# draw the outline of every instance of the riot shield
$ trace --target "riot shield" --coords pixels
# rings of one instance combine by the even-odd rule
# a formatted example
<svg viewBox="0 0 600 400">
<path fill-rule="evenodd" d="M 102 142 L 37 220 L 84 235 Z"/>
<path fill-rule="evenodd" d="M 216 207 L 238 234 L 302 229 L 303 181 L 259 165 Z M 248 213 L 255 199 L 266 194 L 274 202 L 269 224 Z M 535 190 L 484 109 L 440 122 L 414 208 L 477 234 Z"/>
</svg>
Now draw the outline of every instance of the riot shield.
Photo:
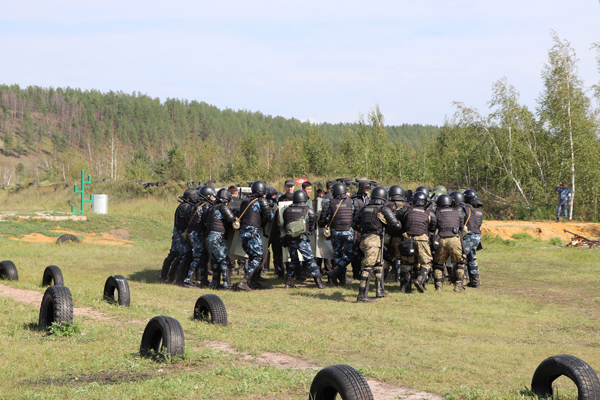
<svg viewBox="0 0 600 400">
<path fill-rule="evenodd" d="M 318 227 L 315 231 L 315 235 L 312 236 L 311 241 L 311 245 L 315 258 L 333 259 L 333 248 L 330 240 L 326 240 L 324 234 L 325 227 Z M 322 207 L 322 199 L 318 197 L 317 202 L 317 215 L 320 216 L 320 213 L 323 212 Z"/>
</svg>

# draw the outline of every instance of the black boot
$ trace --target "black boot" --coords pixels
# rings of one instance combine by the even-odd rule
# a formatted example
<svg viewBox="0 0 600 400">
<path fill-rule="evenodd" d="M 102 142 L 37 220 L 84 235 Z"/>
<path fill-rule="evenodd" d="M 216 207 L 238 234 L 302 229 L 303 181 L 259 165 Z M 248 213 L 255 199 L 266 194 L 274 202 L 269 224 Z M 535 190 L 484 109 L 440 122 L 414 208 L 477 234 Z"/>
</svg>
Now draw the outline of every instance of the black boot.
<svg viewBox="0 0 600 400">
<path fill-rule="evenodd" d="M 323 282 L 320 274 L 314 277 L 314 279 L 315 283 L 319 289 L 325 289 L 326 287 Z"/>
<path fill-rule="evenodd" d="M 212 280 L 208 286 L 212 289 L 218 289 L 220 284 L 221 273 L 220 269 L 220 265 L 216 263 L 215 263 L 211 266 L 212 270 Z"/>
<path fill-rule="evenodd" d="M 473 273 L 471 274 L 470 275 L 470 281 L 467 286 L 474 288 L 479 288 L 480 284 L 479 275 L 478 273 Z"/>
<path fill-rule="evenodd" d="M 383 280 L 380 278 L 376 278 L 376 297 L 379 298 L 387 297 L 389 295 L 384 290 Z"/>
<path fill-rule="evenodd" d="M 421 266 L 419 274 L 414 283 L 418 291 L 422 293 L 426 290 L 425 285 L 427 277 L 427 268 Z"/>
<path fill-rule="evenodd" d="M 238 289 L 243 290 L 249 292 L 254 290 L 249 286 L 249 282 L 252 278 L 252 275 L 246 272 L 244 276 L 237 286 Z"/>
<path fill-rule="evenodd" d="M 345 267 L 338 267 L 337 269 L 336 267 L 338 282 L 339 280 L 339 286 L 344 287 L 346 286 L 347 280 L 347 274 L 346 276 L 347 268 Z"/>
<path fill-rule="evenodd" d="M 405 293 L 412 293 L 412 273 L 411 271 L 407 271 L 403 273 L 402 274 L 402 281 L 400 289 L 400 292 Z"/>
<path fill-rule="evenodd" d="M 374 299 L 370 299 L 368 296 L 368 292 L 370 283 L 370 273 L 369 276 L 365 278 L 366 277 L 361 276 L 361 284 L 364 280 L 365 284 L 363 288 L 363 284 L 359 286 L 359 292 L 357 298 L 357 302 L 371 302 L 375 301 Z"/>
<path fill-rule="evenodd" d="M 286 277 L 286 281 L 285 288 L 288 289 L 292 288 L 296 288 L 296 287 L 293 283 L 293 279 L 294 279 L 293 275 L 291 276 L 287 275 Z"/>
<path fill-rule="evenodd" d="M 329 281 L 335 286 L 339 286 L 339 280 L 338 273 L 340 272 L 340 268 L 339 267 L 335 267 L 332 271 L 328 272 Z M 345 284 L 345 279 L 344 282 Z"/>
</svg>

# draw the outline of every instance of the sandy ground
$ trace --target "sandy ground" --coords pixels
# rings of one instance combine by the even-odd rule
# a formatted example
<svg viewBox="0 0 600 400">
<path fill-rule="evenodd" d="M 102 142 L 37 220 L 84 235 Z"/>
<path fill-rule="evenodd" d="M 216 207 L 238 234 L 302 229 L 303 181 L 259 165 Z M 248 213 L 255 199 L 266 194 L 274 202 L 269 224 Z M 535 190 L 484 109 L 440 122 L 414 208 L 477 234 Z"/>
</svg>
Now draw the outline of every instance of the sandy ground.
<svg viewBox="0 0 600 400">
<path fill-rule="evenodd" d="M 265 352 L 256 356 L 243 352 L 239 351 L 226 342 L 220 342 L 205 340 L 200 342 L 205 346 L 217 351 L 241 355 L 243 359 L 253 362 L 258 365 L 267 365 L 279 368 L 286 368 L 317 371 L 327 366 L 319 366 L 296 357 L 279 353 Z M 374 400 L 441 400 L 442 396 L 434 394 L 413 390 L 409 388 L 392 386 L 377 380 L 369 379 L 367 381 L 372 391 Z M 42 292 L 31 290 L 18 289 L 6 285 L 0 284 L 0 296 L 9 297 L 17 301 L 34 304 L 41 304 L 43 296 Z M 96 320 L 113 321 L 107 314 L 97 311 L 90 307 L 74 307 L 74 316 L 82 316 Z M 149 321 L 127 321 L 133 323 L 146 323 Z"/>
<path fill-rule="evenodd" d="M 133 241 L 127 240 L 130 236 L 129 232 L 124 229 L 116 229 L 101 233 L 80 233 L 56 227 L 58 229 L 53 229 L 52 232 L 63 234 L 71 234 L 79 237 L 83 237 L 83 241 L 87 243 L 108 245 L 127 246 L 132 246 Z M 56 242 L 57 238 L 48 236 L 36 232 L 25 235 L 21 238 L 9 237 L 13 240 L 37 243 L 47 243 Z"/>
<path fill-rule="evenodd" d="M 567 230 L 592 240 L 597 239 L 600 235 L 600 223 L 567 222 L 567 223 L 551 221 L 488 221 L 484 221 L 481 229 L 483 233 L 494 237 L 498 235 L 503 239 L 514 239 L 512 235 L 516 233 L 526 233 L 530 235 L 534 238 L 538 238 L 542 240 L 547 240 L 558 237 L 564 242 L 570 242 L 573 235 L 562 230 Z"/>
</svg>

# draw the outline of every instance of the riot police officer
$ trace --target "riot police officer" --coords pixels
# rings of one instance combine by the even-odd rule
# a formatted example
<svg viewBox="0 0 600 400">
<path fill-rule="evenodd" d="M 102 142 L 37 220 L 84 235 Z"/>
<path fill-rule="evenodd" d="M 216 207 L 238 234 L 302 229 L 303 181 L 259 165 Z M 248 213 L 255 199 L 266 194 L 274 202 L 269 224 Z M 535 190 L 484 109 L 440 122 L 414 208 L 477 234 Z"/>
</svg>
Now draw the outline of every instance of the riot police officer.
<svg viewBox="0 0 600 400">
<path fill-rule="evenodd" d="M 186 288 L 196 287 L 193 282 L 193 277 L 198 267 L 202 268 L 202 260 L 206 267 L 207 252 L 205 249 L 204 225 L 202 223 L 202 215 L 209 209 L 211 200 L 214 199 L 214 188 L 211 186 L 205 186 L 196 190 L 199 194 L 194 210 L 187 229 L 190 244 L 192 252 L 192 261 L 190 264 L 187 275 L 183 281 L 182 286 Z M 208 285 L 207 275 L 207 271 L 202 271 L 200 279 L 201 285 Z"/>
<path fill-rule="evenodd" d="M 210 250 L 213 276 L 210 287 L 215 289 L 219 287 L 221 275 L 223 279 L 223 288 L 227 290 L 232 290 L 231 278 L 228 272 L 229 261 L 229 253 L 225 242 L 227 233 L 235 219 L 234 213 L 228 205 L 232 198 L 231 194 L 228 189 L 220 189 L 217 193 L 215 202 L 203 216 L 203 221 L 205 225 L 207 234 L 206 239 L 206 246 Z"/>
<path fill-rule="evenodd" d="M 365 206 L 369 204 L 371 199 L 369 196 L 371 189 L 370 181 L 362 180 L 358 182 L 358 191 L 355 195 L 351 196 L 355 212 L 356 214 Z M 354 256 L 351 263 L 352 265 L 353 279 L 361 279 L 361 261 L 364 255 L 360 249 L 361 235 L 359 231 L 356 231 L 354 241 Z"/>
<path fill-rule="evenodd" d="M 463 292 L 464 262 L 462 243 L 461 236 L 464 225 L 464 213 L 461 206 L 453 207 L 453 201 L 451 197 L 447 195 L 440 195 L 437 200 L 436 222 L 436 232 L 440 236 L 439 247 L 435 250 L 434 261 L 434 277 L 435 287 L 437 291 L 442 291 L 443 273 L 443 265 L 449 257 L 455 265 L 455 292 Z"/>
<path fill-rule="evenodd" d="M 466 226 L 469 232 L 463 238 L 463 244 L 465 248 L 466 259 L 470 282 L 468 286 L 475 288 L 479 287 L 481 283 L 477 262 L 476 252 L 481 242 L 481 227 L 483 220 L 483 213 L 481 209 L 483 205 L 479 199 L 476 191 L 472 189 L 467 189 L 464 194 L 465 204 L 467 211 L 468 209 Z"/>
<path fill-rule="evenodd" d="M 328 226 L 331 230 L 331 234 L 330 238 L 334 253 L 333 264 L 334 270 L 328 273 L 329 281 L 335 285 L 339 284 L 344 286 L 346 282 L 346 270 L 347 266 L 353 259 L 354 233 L 352 226 L 355 211 L 352 200 L 346 194 L 346 187 L 341 183 L 335 183 L 331 189 L 333 199 L 327 203 L 328 207 L 326 211 L 322 212 L 318 223 L 322 227 Z"/>
<path fill-rule="evenodd" d="M 269 205 L 265 197 L 267 188 L 264 182 L 260 181 L 254 181 L 251 187 L 252 194 L 244 199 L 241 204 L 240 209 L 241 214 L 240 221 L 240 239 L 244 250 L 249 257 L 246 270 L 244 276 L 238 285 L 238 288 L 247 291 L 252 291 L 248 283 L 261 263 L 263 256 L 263 245 L 260 234 L 259 228 L 269 222 L 273 219 L 273 211 Z"/>
<path fill-rule="evenodd" d="M 354 222 L 355 226 L 360 227 L 361 237 L 360 248 L 364 254 L 362 262 L 361 277 L 357 302 L 370 302 L 373 300 L 368 298 L 368 292 L 371 276 L 375 271 L 376 283 L 376 298 L 388 296 L 383 287 L 383 268 L 381 256 L 382 246 L 383 248 L 382 237 L 383 231 L 385 227 L 392 230 L 400 230 L 401 226 L 391 209 L 387 207 L 387 202 L 388 194 L 384 187 L 377 187 L 372 191 L 370 203 L 359 211 L 355 218 Z"/>
<path fill-rule="evenodd" d="M 406 205 L 396 212 L 396 216 L 402 223 L 402 241 L 400 245 L 400 254 L 401 252 L 403 283 L 399 291 L 407 293 L 411 292 L 411 286 L 414 278 L 414 283 L 420 293 L 425 292 L 425 284 L 428 272 L 431 268 L 432 258 L 428 233 L 435 231 L 436 221 L 435 213 L 425 207 L 428 205 L 428 198 L 425 192 L 417 191 L 413 194 L 412 201 L 412 205 Z"/>
<path fill-rule="evenodd" d="M 322 281 L 322 277 L 314 258 L 308 239 L 308 235 L 313 232 L 316 220 L 316 213 L 307 205 L 308 197 L 305 192 L 301 190 L 296 190 L 293 195 L 293 203 L 284 210 L 283 217 L 283 222 L 282 231 L 286 232 L 283 243 L 287 245 L 291 260 L 288 267 L 285 288 L 294 288 L 293 282 L 295 269 L 300 267 L 298 252 L 300 252 L 308 265 L 308 268 L 318 288 L 322 290 L 325 286 Z"/>
<path fill-rule="evenodd" d="M 396 276 L 396 282 L 400 282 L 401 270 L 401 256 L 398 249 L 402 239 L 401 231 L 395 230 L 386 231 L 385 243 L 386 251 L 384 255 L 389 263 L 393 265 L 393 269 Z M 388 195 L 389 199 L 387 205 L 394 213 L 404 207 L 407 201 L 404 189 L 398 185 L 394 185 L 389 188 Z"/>
<path fill-rule="evenodd" d="M 170 252 L 164 261 L 159 280 L 164 281 L 173 282 L 179 266 L 187 265 L 189 257 L 190 248 L 189 244 L 182 236 L 188 225 L 191 215 L 193 212 L 192 205 L 197 199 L 197 193 L 195 189 L 187 189 L 183 194 L 183 199 L 176 209 L 174 216 L 174 225 L 172 237 L 172 242 Z M 173 266 L 171 271 L 169 271 L 174 261 L 178 261 Z"/>
</svg>

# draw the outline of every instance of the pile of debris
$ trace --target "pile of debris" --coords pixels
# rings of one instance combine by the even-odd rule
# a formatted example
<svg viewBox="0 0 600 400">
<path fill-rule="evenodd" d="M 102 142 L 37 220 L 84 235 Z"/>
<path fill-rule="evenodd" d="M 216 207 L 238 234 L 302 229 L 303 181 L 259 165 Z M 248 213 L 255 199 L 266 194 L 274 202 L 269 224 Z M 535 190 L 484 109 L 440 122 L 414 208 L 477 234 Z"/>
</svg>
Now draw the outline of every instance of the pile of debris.
<svg viewBox="0 0 600 400">
<path fill-rule="evenodd" d="M 564 229 L 563 230 L 563 231 L 572 235 L 573 235 L 573 237 L 570 243 L 565 246 L 566 247 L 577 247 L 588 246 L 588 248 L 600 247 L 600 240 L 591 240 L 577 234 Z"/>
</svg>

